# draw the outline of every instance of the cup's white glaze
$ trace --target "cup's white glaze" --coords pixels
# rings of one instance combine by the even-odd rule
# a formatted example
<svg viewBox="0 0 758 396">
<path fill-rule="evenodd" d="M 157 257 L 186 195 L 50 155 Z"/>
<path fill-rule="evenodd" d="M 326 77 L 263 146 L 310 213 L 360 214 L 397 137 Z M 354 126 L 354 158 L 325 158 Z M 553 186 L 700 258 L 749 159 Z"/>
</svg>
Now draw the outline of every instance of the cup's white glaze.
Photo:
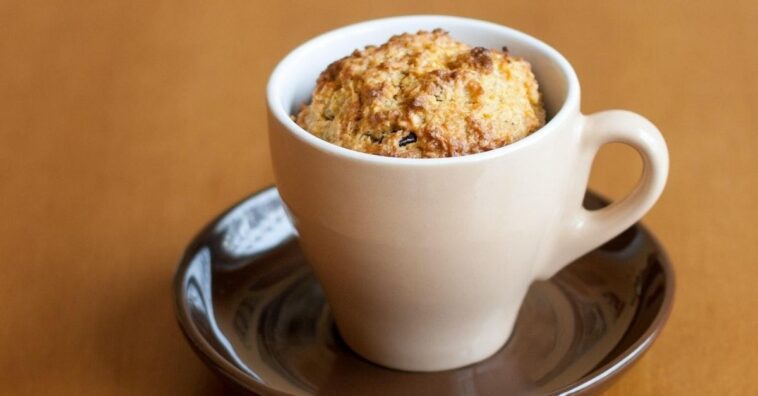
<svg viewBox="0 0 758 396">
<path fill-rule="evenodd" d="M 408 16 L 364 22 L 326 33 L 293 50 L 275 69 L 268 84 L 269 136 L 277 187 L 295 222 L 305 254 L 324 289 L 343 339 L 358 353 L 372 361 L 393 368 L 418 371 L 451 369 L 476 362 L 494 353 L 508 340 L 520 305 L 532 280 L 549 278 L 562 267 L 632 225 L 651 207 L 663 190 L 668 170 L 668 150 L 658 130 L 641 116 L 623 111 L 611 111 L 585 117 L 579 110 L 580 89 L 575 73 L 563 56 L 539 40 L 512 29 L 487 22 L 448 16 Z M 353 151 L 322 141 L 300 128 L 289 117 L 308 99 L 319 73 L 331 62 L 367 44 L 380 44 L 395 34 L 439 27 L 449 31 L 455 38 L 474 45 L 496 48 L 506 45 L 512 53 L 530 60 L 548 106 L 549 121 L 542 129 L 516 143 L 488 152 L 455 158 L 429 159 L 388 158 Z M 602 144 L 620 141 L 637 149 L 644 159 L 644 175 L 632 194 L 608 207 L 591 213 L 581 207 L 593 157 Z"/>
</svg>

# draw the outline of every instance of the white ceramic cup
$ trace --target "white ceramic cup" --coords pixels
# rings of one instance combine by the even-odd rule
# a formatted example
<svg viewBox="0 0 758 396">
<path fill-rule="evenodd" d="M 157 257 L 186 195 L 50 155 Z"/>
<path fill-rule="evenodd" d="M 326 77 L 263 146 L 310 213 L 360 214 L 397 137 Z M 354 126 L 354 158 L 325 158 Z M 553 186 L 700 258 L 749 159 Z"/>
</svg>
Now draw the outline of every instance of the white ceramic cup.
<svg viewBox="0 0 758 396">
<path fill-rule="evenodd" d="M 489 22 L 446 16 L 406 16 L 369 21 L 341 28 L 316 37 L 290 52 L 275 69 L 268 83 L 269 137 L 277 187 L 295 223 L 303 250 L 325 292 L 342 337 L 355 352 L 378 364 L 403 370 L 428 371 L 456 368 L 485 359 L 502 347 L 510 335 L 522 300 L 533 280 L 549 278 L 567 264 L 623 231 L 641 218 L 660 196 L 668 175 L 667 145 L 656 127 L 640 115 L 615 109 L 587 116 L 580 114 L 580 87 L 574 70 L 563 56 L 543 42 L 518 31 Z M 454 38 L 473 45 L 496 49 L 506 45 L 513 54 L 528 59 L 541 86 L 550 122 L 530 136 L 502 148 L 462 157 L 434 159 L 389 158 L 353 151 L 328 143 L 304 131 L 290 118 L 309 98 L 319 74 L 328 64 L 368 44 L 381 44 L 394 34 L 439 28 L 449 31 Z M 591 212 L 581 207 L 593 159 L 602 144 L 620 142 L 635 148 L 642 155 L 644 170 L 640 181 L 629 195 L 605 208 Z"/>
</svg>

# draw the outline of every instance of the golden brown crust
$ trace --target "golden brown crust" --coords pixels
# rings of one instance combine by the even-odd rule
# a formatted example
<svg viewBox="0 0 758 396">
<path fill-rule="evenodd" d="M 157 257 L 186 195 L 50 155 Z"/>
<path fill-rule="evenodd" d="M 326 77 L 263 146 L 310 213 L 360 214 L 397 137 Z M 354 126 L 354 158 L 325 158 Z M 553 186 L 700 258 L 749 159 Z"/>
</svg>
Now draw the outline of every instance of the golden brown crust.
<svg viewBox="0 0 758 396">
<path fill-rule="evenodd" d="M 394 157 L 451 157 L 486 151 L 503 146 L 526 136 L 545 124 L 545 114 L 537 84 L 528 62 L 502 51 L 469 46 L 453 39 L 444 30 L 436 29 L 431 32 L 421 31 L 415 34 L 396 35 L 379 47 L 369 46 L 331 64 L 320 75 L 310 104 L 304 105 L 295 119 L 300 126 L 322 139 L 353 150 Z"/>
</svg>

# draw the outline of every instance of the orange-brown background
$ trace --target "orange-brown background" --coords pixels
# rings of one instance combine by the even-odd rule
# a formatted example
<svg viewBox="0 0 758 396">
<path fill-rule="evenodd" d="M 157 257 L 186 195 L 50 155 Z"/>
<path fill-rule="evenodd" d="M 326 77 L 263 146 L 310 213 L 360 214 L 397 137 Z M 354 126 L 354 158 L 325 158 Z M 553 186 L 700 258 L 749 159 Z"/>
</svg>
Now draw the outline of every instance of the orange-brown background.
<svg viewBox="0 0 758 396">
<path fill-rule="evenodd" d="M 756 391 L 758 304 L 758 209 L 758 77 L 758 2 L 677 2 L 459 1 L 180 1 L 5 1 L 0 2 L 0 384 L 0 394 L 210 394 L 222 391 L 220 382 L 198 361 L 184 341 L 174 321 L 169 283 L 177 260 L 190 236 L 215 214 L 243 196 L 273 182 L 267 147 L 264 88 L 269 71 L 288 50 L 315 34 L 359 20 L 408 13 L 444 13 L 493 20 L 540 37 L 564 53 L 575 67 L 583 84 L 583 111 L 628 107 L 647 116 L 663 130 L 671 151 L 671 174 L 666 192 L 645 220 L 667 247 L 678 271 L 678 295 L 671 320 L 652 350 L 607 393 L 611 395 L 747 394 Z M 613 146 L 599 155 L 591 185 L 611 197 L 620 198 L 635 180 L 641 166 L 633 151 Z"/>
</svg>

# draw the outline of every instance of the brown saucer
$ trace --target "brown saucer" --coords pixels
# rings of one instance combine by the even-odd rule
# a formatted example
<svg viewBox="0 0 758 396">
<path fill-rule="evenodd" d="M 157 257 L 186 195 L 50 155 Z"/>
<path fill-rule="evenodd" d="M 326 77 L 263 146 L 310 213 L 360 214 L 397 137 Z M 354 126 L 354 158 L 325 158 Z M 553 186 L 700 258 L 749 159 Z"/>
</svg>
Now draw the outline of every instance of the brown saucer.
<svg viewBox="0 0 758 396">
<path fill-rule="evenodd" d="M 462 395 L 543 394 L 581 394 L 595 392 L 607 386 L 648 349 L 665 323 L 673 302 L 674 286 L 673 270 L 663 249 L 644 227 L 637 225 L 565 268 L 550 280 L 533 284 L 524 302 L 511 339 L 498 353 L 483 362 L 455 370 L 427 374 L 396 371 L 375 365 L 352 353 L 339 338 L 321 289 L 305 263 L 295 233 L 286 216 L 276 189 L 268 188 L 239 203 L 206 227 L 188 247 L 175 276 L 174 285 L 178 322 L 194 350 L 213 369 L 243 389 L 259 394 Z M 603 200 L 589 193 L 584 202 L 589 209 L 603 206 Z"/>
</svg>

